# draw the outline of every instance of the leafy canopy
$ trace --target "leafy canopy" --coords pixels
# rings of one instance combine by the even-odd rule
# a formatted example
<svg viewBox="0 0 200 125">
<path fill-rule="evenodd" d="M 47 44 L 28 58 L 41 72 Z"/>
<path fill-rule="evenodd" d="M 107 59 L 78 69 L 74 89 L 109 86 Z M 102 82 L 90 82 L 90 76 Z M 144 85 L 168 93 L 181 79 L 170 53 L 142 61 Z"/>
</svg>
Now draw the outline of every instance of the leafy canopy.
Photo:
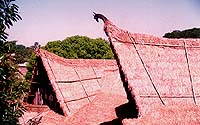
<svg viewBox="0 0 200 125">
<path fill-rule="evenodd" d="M 20 73 L 18 72 L 16 62 L 15 64 L 15 59 L 14 55 L 9 53 L 6 53 L 1 56 L 0 63 L 0 123 L 5 124 L 17 124 L 18 122 L 18 118 L 22 116 L 22 115 L 25 110 L 21 104 L 21 103 L 23 100 L 23 98 L 28 91 L 29 85 L 22 77 Z"/>
<path fill-rule="evenodd" d="M 8 35 L 5 31 L 6 28 L 11 28 L 9 27 L 13 26 L 13 22 L 17 22 L 17 21 L 22 19 L 19 14 L 18 9 L 19 7 L 15 4 L 11 3 L 16 0 L 0 0 L 0 41 L 3 42 L 1 41 L 6 41 L 6 40 L 8 36 Z"/>
<path fill-rule="evenodd" d="M 93 39 L 90 38 L 85 36 L 71 36 L 73 37 L 69 37 L 62 41 L 56 41 L 48 42 L 45 46 L 44 48 L 50 52 L 52 52 L 62 57 L 67 58 L 73 58 L 78 59 L 76 58 L 91 59 L 113 59 L 114 57 L 111 49 L 108 43 L 108 42 L 101 38 Z"/>
<path fill-rule="evenodd" d="M 26 62 L 28 62 L 31 56 L 33 51 L 33 47 L 27 47 L 23 45 L 16 45 L 15 47 L 15 51 L 16 63 L 18 64 Z"/>
<path fill-rule="evenodd" d="M 15 22 L 22 19 L 18 13 L 18 6 L 12 2 L 16 1 L 14 0 L 0 0 L 0 123 L 4 125 L 13 125 L 18 124 L 18 119 L 23 113 L 24 109 L 22 105 L 21 104 L 21 100 L 22 102 L 25 93 L 28 89 L 27 90 L 28 85 L 27 83 L 21 76 L 17 69 L 16 61 L 13 47 L 15 47 L 17 43 L 13 42 L 6 42 L 8 35 L 5 31 L 6 29 L 11 27 L 12 25 L 13 27 L 13 22 Z"/>
<path fill-rule="evenodd" d="M 36 56 L 34 52 L 33 51 L 27 65 L 27 71 L 26 76 L 25 76 L 27 80 L 30 80 L 32 75 L 32 70 L 33 72 L 35 62 L 36 60 Z"/>
<path fill-rule="evenodd" d="M 187 29 L 182 31 L 176 30 L 172 31 L 174 32 L 169 33 L 165 33 L 163 37 L 168 38 L 200 38 L 200 28 L 193 28 L 191 29 Z"/>
</svg>

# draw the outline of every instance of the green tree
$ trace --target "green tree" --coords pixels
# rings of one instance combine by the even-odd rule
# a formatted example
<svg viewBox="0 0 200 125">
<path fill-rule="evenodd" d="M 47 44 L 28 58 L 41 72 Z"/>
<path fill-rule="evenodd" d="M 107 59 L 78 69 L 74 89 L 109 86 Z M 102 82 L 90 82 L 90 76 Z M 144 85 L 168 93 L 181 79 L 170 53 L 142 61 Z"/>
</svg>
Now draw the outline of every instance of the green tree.
<svg viewBox="0 0 200 125">
<path fill-rule="evenodd" d="M 56 41 L 48 42 L 45 46 L 44 48 L 49 51 L 54 53 L 65 58 L 73 58 L 94 59 L 114 59 L 114 57 L 110 47 L 107 41 L 103 39 L 100 38 L 96 39 L 92 39 L 88 37 L 84 36 L 71 36 L 73 37 L 69 37 L 62 41 Z"/>
<path fill-rule="evenodd" d="M 16 45 L 15 48 L 15 52 L 16 56 L 15 54 L 16 59 L 16 63 L 18 64 L 26 62 L 28 62 L 32 54 L 33 50 L 33 48 L 31 47 L 27 47 L 23 45 Z"/>
<path fill-rule="evenodd" d="M 200 38 L 200 28 L 193 28 L 191 29 L 187 29 L 182 31 L 176 30 L 172 31 L 174 32 L 169 33 L 165 33 L 163 37 L 168 38 Z"/>
<path fill-rule="evenodd" d="M 18 124 L 18 119 L 23 113 L 24 109 L 21 103 L 23 96 L 27 89 L 28 85 L 26 81 L 20 77 L 20 74 L 17 69 L 16 61 L 13 48 L 17 46 L 16 45 L 15 42 L 6 42 L 8 35 L 5 31 L 6 29 L 11 27 L 12 25 L 13 27 L 13 22 L 15 22 L 21 19 L 20 15 L 18 13 L 18 6 L 12 2 L 16 1 L 14 0 L 0 0 L 0 123 L 9 125 L 12 124 Z"/>
<path fill-rule="evenodd" d="M 11 28 L 9 27 L 13 26 L 13 22 L 17 22 L 17 21 L 22 19 L 19 14 L 18 9 L 19 7 L 15 4 L 12 3 L 16 0 L 0 0 L 0 40 L 2 45 L 3 42 L 1 41 L 6 41 L 6 40 L 8 36 L 8 35 L 5 31 L 6 28 Z"/>
<path fill-rule="evenodd" d="M 13 53 L 15 53 L 15 60 L 16 58 L 15 62 L 18 64 L 26 62 L 28 62 L 31 56 L 33 51 L 33 47 L 27 47 L 23 45 L 16 45 L 17 41 L 8 41 L 4 47 L 7 46 L 7 48 L 11 49 L 9 51 Z M 8 47 L 9 46 L 11 47 Z"/>
<path fill-rule="evenodd" d="M 20 73 L 17 70 L 17 66 L 15 62 L 15 59 L 12 53 L 7 53 L 2 56 L 1 55 L 0 66 L 0 123 L 5 124 L 17 124 L 18 122 L 18 118 L 22 116 L 24 109 L 21 103 L 26 92 L 28 92 L 29 84 L 22 78 Z"/>
<path fill-rule="evenodd" d="M 33 71 L 36 59 L 36 56 L 34 52 L 32 52 L 32 54 L 28 62 L 27 69 L 28 70 L 25 77 L 26 77 L 27 80 L 30 80 L 32 75 L 32 71 Z"/>
</svg>

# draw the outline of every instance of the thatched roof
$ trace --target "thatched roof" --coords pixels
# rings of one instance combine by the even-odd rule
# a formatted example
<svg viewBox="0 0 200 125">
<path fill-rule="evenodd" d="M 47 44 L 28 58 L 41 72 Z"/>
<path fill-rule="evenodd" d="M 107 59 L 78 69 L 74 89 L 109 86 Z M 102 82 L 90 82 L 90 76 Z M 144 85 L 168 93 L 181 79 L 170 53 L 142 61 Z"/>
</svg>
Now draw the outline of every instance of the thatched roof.
<svg viewBox="0 0 200 125">
<path fill-rule="evenodd" d="M 38 57 L 42 58 L 41 59 L 51 84 L 56 94 L 56 97 L 66 117 L 74 113 L 78 109 L 83 106 L 89 103 L 94 99 L 96 95 L 103 86 L 108 86 L 108 84 L 110 84 L 114 85 L 114 83 L 118 83 L 120 84 L 121 81 L 118 72 L 118 68 L 115 61 L 114 60 L 110 60 L 88 59 L 65 59 L 56 55 L 45 50 L 39 49 L 37 52 Z M 114 76 L 112 75 L 114 72 Z M 109 80 L 107 79 L 109 76 Z"/>
<path fill-rule="evenodd" d="M 139 110 L 138 116 L 144 116 L 149 117 L 145 114 L 150 114 L 154 115 L 154 109 L 161 109 L 168 110 L 166 109 L 174 105 L 178 106 L 174 110 L 187 106 L 191 107 L 191 110 L 196 110 L 196 106 L 200 101 L 200 61 L 200 39 L 169 39 L 156 37 L 151 35 L 135 33 L 131 33 L 128 31 L 119 28 L 106 18 L 102 18 L 103 16 L 100 14 L 95 14 L 95 19 L 101 18 L 104 21 L 104 30 L 110 41 L 111 47 L 115 55 L 118 64 L 122 79 L 130 104 L 136 104 L 132 106 Z M 161 115 L 157 117 L 162 118 Z M 183 119 L 183 117 L 178 117 Z M 164 105 L 166 108 L 163 108 Z M 166 123 L 168 122 L 166 119 Z"/>
</svg>

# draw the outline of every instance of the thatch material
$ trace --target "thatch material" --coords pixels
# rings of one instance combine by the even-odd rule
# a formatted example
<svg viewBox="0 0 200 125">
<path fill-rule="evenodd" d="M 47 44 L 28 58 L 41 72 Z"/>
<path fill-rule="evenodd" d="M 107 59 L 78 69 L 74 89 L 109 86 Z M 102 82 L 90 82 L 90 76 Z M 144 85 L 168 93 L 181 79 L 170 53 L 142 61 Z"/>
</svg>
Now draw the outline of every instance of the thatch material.
<svg viewBox="0 0 200 125">
<path fill-rule="evenodd" d="M 118 74 L 118 67 L 116 66 L 116 62 L 113 60 L 103 60 L 91 59 L 93 60 L 85 59 L 65 59 L 56 55 L 45 50 L 39 49 L 37 52 L 38 58 L 41 58 L 44 67 L 51 85 L 52 85 L 54 91 L 58 102 L 59 102 L 61 109 L 62 109 L 65 116 L 68 116 L 74 113 L 81 107 L 87 104 L 92 101 L 100 89 L 100 88 L 104 86 L 105 81 L 108 74 L 111 73 L 115 72 L 115 74 Z M 112 79 L 121 80 L 116 77 Z M 41 83 L 39 84 L 43 84 L 45 83 Z M 41 69 L 36 69 L 39 70 Z"/>
<path fill-rule="evenodd" d="M 106 18 L 101 18 L 104 16 L 96 14 L 95 19 L 98 17 L 103 19 L 104 23 L 104 30 L 110 41 L 111 47 L 115 55 L 119 68 L 124 87 L 126 91 L 127 97 L 129 101 L 139 112 L 138 117 L 141 113 L 145 114 L 151 112 L 151 107 L 155 108 L 164 105 L 168 106 L 171 105 L 194 105 L 199 102 L 200 88 L 200 69 L 200 56 L 198 55 L 200 52 L 200 39 L 166 39 L 144 34 L 131 33 L 127 31 L 121 29 L 117 27 L 110 21 Z"/>
</svg>

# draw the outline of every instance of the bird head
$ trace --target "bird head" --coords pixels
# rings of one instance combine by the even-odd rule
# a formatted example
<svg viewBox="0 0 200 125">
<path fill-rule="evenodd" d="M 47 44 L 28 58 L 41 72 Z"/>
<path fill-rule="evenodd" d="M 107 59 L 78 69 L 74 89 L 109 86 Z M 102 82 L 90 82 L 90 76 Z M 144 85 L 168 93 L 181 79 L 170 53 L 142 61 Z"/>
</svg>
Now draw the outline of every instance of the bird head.
<svg viewBox="0 0 200 125">
<path fill-rule="evenodd" d="M 98 22 L 99 22 L 99 19 L 102 19 L 105 24 L 106 19 L 107 20 L 108 20 L 105 16 L 101 14 L 97 14 L 94 12 L 93 11 L 94 16 L 93 14 L 95 20 Z"/>
</svg>

